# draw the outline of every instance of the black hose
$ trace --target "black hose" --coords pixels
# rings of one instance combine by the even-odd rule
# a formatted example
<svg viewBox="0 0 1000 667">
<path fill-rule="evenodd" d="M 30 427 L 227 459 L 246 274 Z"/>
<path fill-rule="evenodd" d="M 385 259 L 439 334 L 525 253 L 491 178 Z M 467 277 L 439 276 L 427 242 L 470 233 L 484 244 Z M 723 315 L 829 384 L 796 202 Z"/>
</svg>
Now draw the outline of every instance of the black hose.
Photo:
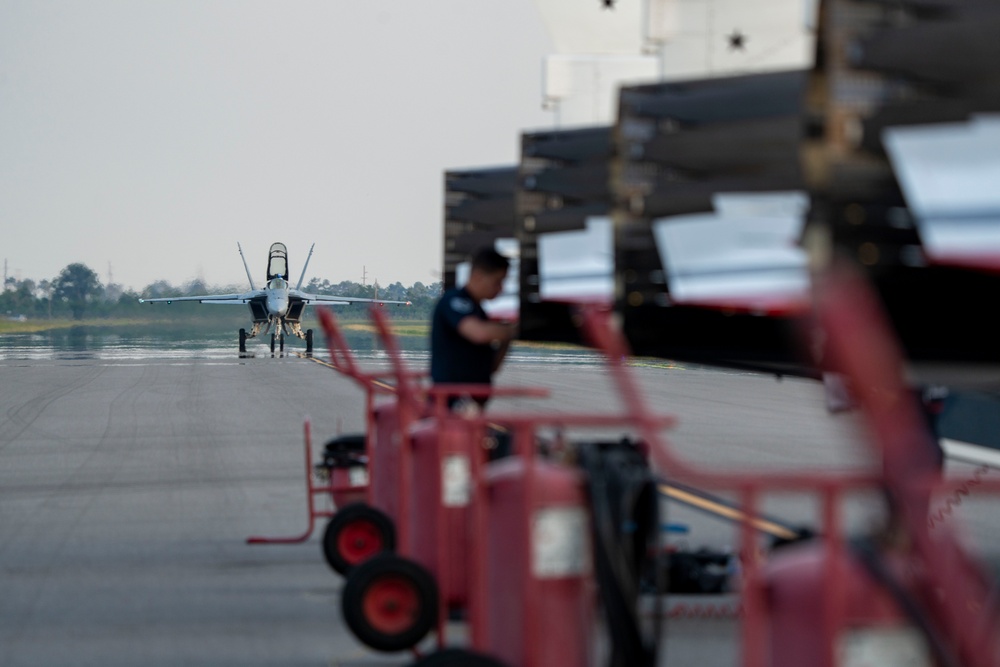
<svg viewBox="0 0 1000 667">
<path fill-rule="evenodd" d="M 629 441 L 578 444 L 580 464 L 586 472 L 591 508 L 595 571 L 602 605 L 611 641 L 610 667 L 656 667 L 659 627 L 659 614 L 654 614 L 652 630 L 644 633 L 639 612 L 639 595 L 643 579 L 653 570 L 655 578 L 659 523 L 659 511 L 657 486 L 644 455 Z"/>
</svg>

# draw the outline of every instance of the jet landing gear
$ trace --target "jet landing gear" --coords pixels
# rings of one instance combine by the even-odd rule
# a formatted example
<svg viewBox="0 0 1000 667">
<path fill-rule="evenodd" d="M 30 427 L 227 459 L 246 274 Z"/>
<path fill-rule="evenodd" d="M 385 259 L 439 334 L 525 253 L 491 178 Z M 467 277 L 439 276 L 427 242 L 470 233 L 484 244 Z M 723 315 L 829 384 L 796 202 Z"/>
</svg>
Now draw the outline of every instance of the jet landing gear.
<svg viewBox="0 0 1000 667">
<path fill-rule="evenodd" d="M 310 328 L 303 332 L 301 328 L 301 323 L 297 320 L 293 321 L 287 323 L 287 330 L 289 335 L 293 335 L 300 339 L 304 340 L 306 344 L 306 348 L 305 352 L 306 356 L 312 356 L 313 352 L 313 332 Z"/>
<path fill-rule="evenodd" d="M 283 353 L 284 345 L 284 336 L 283 332 L 271 333 L 270 347 L 272 355 L 275 353 L 276 344 L 277 345 L 279 353 Z"/>
<path fill-rule="evenodd" d="M 248 336 L 246 329 L 241 328 L 239 331 L 239 358 L 246 358 L 254 355 L 248 354 L 246 348 L 246 343 L 247 339 L 253 337 L 252 335 Z"/>
<path fill-rule="evenodd" d="M 247 340 L 255 338 L 259 335 L 267 336 L 270 332 L 270 350 L 273 357 L 276 352 L 283 356 L 286 336 L 295 336 L 306 341 L 306 356 L 312 356 L 314 338 L 312 329 L 302 331 L 297 322 L 293 325 L 279 324 L 271 332 L 271 325 L 265 322 L 255 323 L 252 330 L 239 329 L 239 351 L 240 357 L 251 357 L 255 355 L 247 352 Z M 265 329 L 263 324 L 267 324 Z"/>
<path fill-rule="evenodd" d="M 263 322 L 254 322 L 253 327 L 249 330 L 241 328 L 239 331 L 239 354 L 240 358 L 251 358 L 255 356 L 253 352 L 247 352 L 247 341 L 256 338 L 261 332 Z M 264 334 L 268 333 L 265 329 Z"/>
</svg>

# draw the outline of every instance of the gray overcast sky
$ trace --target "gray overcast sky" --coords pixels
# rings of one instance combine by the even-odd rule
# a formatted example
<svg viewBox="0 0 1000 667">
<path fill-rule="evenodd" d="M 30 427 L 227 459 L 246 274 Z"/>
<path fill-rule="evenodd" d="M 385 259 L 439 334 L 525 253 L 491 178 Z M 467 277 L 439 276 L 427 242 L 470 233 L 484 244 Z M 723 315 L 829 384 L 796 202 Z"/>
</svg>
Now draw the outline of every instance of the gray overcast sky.
<svg viewBox="0 0 1000 667">
<path fill-rule="evenodd" d="M 442 170 L 514 163 L 521 130 L 551 126 L 552 118 L 541 110 L 541 59 L 553 49 L 532 0 L 336 0 L 287 2 L 236 0 L 89 1 L 0 0 L 0 260 L 8 258 L 10 275 L 37 280 L 52 278 L 70 262 L 84 262 L 106 280 L 110 261 L 115 282 L 138 289 L 159 278 L 178 284 L 201 276 L 210 284 L 246 284 L 235 243 L 241 241 L 256 282 L 262 280 L 268 246 L 276 240 L 288 244 L 293 278 L 297 278 L 311 242 L 317 243 L 308 274 L 339 280 L 361 280 L 362 266 L 379 281 L 432 282 L 441 268 Z"/>
</svg>

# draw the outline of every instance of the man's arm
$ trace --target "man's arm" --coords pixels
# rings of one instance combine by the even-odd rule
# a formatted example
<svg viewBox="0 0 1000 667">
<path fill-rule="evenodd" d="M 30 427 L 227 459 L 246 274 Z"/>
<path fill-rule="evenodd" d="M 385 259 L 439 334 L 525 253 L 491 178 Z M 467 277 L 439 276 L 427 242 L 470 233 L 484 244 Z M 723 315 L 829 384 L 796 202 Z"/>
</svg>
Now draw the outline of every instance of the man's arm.
<svg viewBox="0 0 1000 667">
<path fill-rule="evenodd" d="M 517 325 L 484 320 L 471 316 L 467 316 L 460 321 L 457 328 L 460 335 L 475 344 L 490 344 L 497 343 L 502 345 L 507 344 L 517 335 Z"/>
<path fill-rule="evenodd" d="M 487 344 L 492 345 L 496 348 L 491 372 L 498 370 L 505 357 L 512 339 L 516 338 L 518 331 L 518 325 L 511 323 L 503 323 L 480 319 L 476 317 L 465 317 L 459 323 L 458 330 L 461 335 L 471 342 L 483 345 Z"/>
<path fill-rule="evenodd" d="M 510 338 L 500 343 L 495 352 L 493 363 L 491 371 L 495 373 L 499 368 L 504 360 L 510 346 L 511 340 Z"/>
</svg>

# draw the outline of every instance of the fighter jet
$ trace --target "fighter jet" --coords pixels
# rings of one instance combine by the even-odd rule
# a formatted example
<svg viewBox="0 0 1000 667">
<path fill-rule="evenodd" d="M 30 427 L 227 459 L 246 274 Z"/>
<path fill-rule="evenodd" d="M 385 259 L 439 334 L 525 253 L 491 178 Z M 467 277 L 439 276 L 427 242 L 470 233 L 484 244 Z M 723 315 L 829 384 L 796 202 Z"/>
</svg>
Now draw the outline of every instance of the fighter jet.
<svg viewBox="0 0 1000 667">
<path fill-rule="evenodd" d="M 288 254 L 286 246 L 281 243 L 275 243 L 270 246 L 266 275 L 267 283 L 264 289 L 256 288 L 240 244 L 238 248 L 245 267 L 251 290 L 243 293 L 145 299 L 140 298 L 139 303 L 172 303 L 176 301 L 195 301 L 211 304 L 244 304 L 249 306 L 253 323 L 250 332 L 241 328 L 239 332 L 239 350 L 241 354 L 246 352 L 246 340 L 270 332 L 270 346 L 272 354 L 277 349 L 283 352 L 285 335 L 293 335 L 306 341 L 306 354 L 312 354 L 313 342 L 312 330 L 301 331 L 301 318 L 306 305 L 312 303 L 346 304 L 362 302 L 385 304 L 411 305 L 409 302 L 311 294 L 300 290 L 315 243 L 311 247 L 297 285 L 293 290 L 289 286 Z"/>
</svg>

